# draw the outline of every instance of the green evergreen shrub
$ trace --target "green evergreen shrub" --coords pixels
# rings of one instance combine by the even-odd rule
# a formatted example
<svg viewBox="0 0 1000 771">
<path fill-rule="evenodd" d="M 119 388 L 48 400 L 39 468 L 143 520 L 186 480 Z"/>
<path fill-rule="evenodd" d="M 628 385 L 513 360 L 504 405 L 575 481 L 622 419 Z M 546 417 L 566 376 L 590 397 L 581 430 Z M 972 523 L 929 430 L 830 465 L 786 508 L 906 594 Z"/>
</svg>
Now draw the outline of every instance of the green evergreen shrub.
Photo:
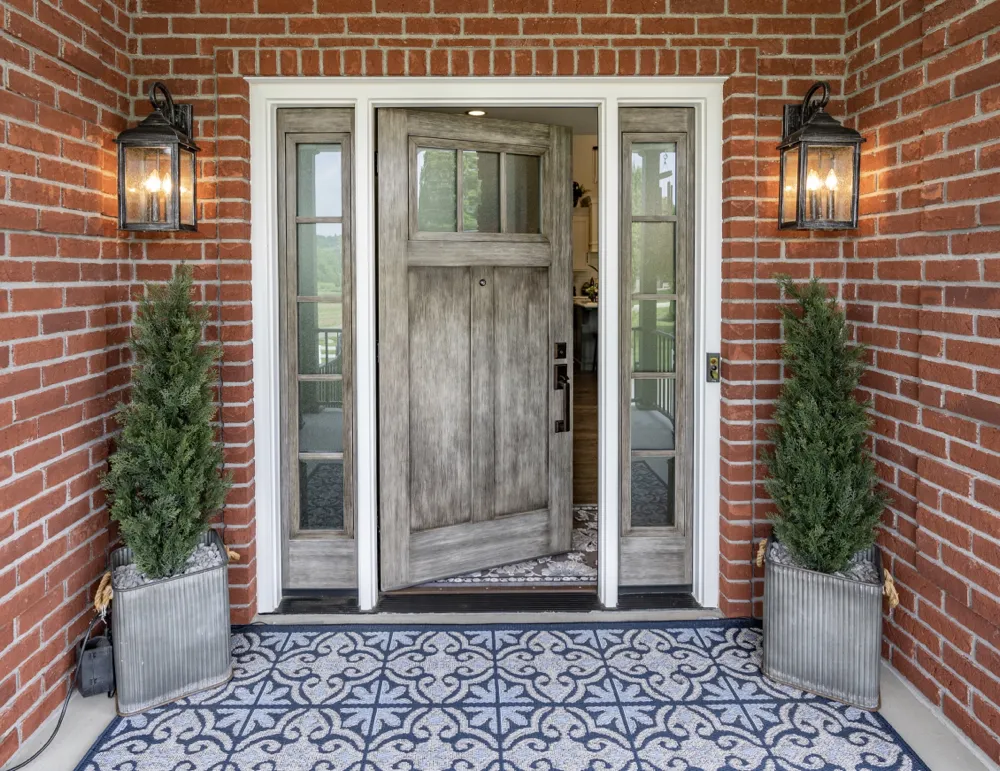
<svg viewBox="0 0 1000 771">
<path fill-rule="evenodd" d="M 866 367 L 863 345 L 851 345 L 845 315 L 815 279 L 800 289 L 787 277 L 780 277 L 779 286 L 795 303 L 782 306 L 786 378 L 775 413 L 776 427 L 772 433 L 774 448 L 763 457 L 770 474 L 764 485 L 778 508 L 773 518 L 774 533 L 798 562 L 810 569 L 829 573 L 844 569 L 857 551 L 870 547 L 875 539 L 875 531 L 888 499 L 878 487 L 875 466 L 865 442 L 870 423 L 867 411 L 871 403 L 859 402 L 854 395 Z"/>
<path fill-rule="evenodd" d="M 103 486 L 111 495 L 111 517 L 120 524 L 123 541 L 133 552 L 135 564 L 149 578 L 163 578 L 183 571 L 186 561 L 209 526 L 210 518 L 221 509 L 231 479 L 220 474 L 223 458 L 221 445 L 216 441 L 213 420 L 216 412 L 212 390 L 215 366 L 221 357 L 220 345 L 202 342 L 202 328 L 208 313 L 191 301 L 192 273 L 188 267 L 179 267 L 169 285 L 149 286 L 139 306 L 130 344 L 133 355 L 131 401 L 119 405 L 118 419 L 122 427 Z"/>
</svg>

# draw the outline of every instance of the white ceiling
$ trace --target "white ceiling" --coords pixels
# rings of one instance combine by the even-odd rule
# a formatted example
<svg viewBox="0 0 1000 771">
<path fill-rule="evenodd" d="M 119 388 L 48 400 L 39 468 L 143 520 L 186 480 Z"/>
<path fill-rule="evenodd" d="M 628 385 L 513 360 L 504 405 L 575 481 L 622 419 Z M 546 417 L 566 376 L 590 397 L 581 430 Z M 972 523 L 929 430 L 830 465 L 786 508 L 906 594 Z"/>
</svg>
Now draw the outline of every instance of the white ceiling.
<svg viewBox="0 0 1000 771">
<path fill-rule="evenodd" d="M 596 107 L 486 107 L 487 117 L 511 120 L 550 124 L 569 127 L 575 135 L 596 135 L 598 131 L 598 111 Z M 466 112 L 471 107 L 425 107 L 417 108 L 425 111 L 461 114 Z"/>
</svg>

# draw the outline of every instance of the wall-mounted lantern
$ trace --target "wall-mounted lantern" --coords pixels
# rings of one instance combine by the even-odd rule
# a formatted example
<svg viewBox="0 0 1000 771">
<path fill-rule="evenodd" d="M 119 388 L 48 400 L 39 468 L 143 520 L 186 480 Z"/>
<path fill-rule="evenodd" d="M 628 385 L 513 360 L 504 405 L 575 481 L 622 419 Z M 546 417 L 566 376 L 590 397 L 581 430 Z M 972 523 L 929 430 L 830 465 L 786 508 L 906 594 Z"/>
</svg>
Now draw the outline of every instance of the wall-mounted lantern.
<svg viewBox="0 0 1000 771">
<path fill-rule="evenodd" d="M 779 229 L 827 230 L 856 228 L 858 220 L 860 146 L 865 141 L 859 132 L 844 126 L 824 111 L 829 99 L 829 84 L 817 81 L 809 90 L 800 105 L 785 105 L 783 119 L 783 141 L 778 147 L 780 154 Z M 823 92 L 821 98 L 812 99 L 820 88 Z"/>
<path fill-rule="evenodd" d="M 150 89 L 149 98 L 154 111 L 137 126 L 118 134 L 118 175 L 119 229 L 131 231 L 193 231 L 197 229 L 196 182 L 196 154 L 199 150 L 190 136 L 193 128 L 193 105 L 175 105 L 164 83 L 155 82 Z"/>
</svg>

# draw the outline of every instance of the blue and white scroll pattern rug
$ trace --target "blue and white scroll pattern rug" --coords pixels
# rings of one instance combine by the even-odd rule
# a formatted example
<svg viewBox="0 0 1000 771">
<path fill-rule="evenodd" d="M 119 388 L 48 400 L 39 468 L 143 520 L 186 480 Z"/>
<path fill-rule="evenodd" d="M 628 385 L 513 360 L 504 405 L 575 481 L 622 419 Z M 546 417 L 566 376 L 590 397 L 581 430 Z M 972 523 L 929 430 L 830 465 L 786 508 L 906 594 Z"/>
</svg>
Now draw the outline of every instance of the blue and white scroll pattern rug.
<svg viewBox="0 0 1000 771">
<path fill-rule="evenodd" d="M 739 620 L 675 623 L 494 626 L 439 626 L 243 627 L 234 633 L 235 678 L 227 686 L 133 717 L 115 719 L 78 767 L 78 771 L 472 771 L 505 769 L 523 771 L 723 771 L 882 771 L 926 771 L 926 767 L 879 715 L 840 705 L 763 679 L 759 668 L 761 633 L 757 626 Z"/>
</svg>

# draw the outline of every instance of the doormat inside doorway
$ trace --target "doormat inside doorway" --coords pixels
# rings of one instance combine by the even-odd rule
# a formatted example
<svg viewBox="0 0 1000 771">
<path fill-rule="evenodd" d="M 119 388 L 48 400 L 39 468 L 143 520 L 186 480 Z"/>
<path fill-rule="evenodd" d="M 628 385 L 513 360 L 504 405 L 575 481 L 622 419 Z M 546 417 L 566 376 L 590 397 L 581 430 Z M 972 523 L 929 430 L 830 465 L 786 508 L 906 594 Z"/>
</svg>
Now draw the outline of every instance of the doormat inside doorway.
<svg viewBox="0 0 1000 771">
<path fill-rule="evenodd" d="M 76 771 L 387 771 L 394 768 L 410 771 L 660 771 L 665 769 L 767 771 L 928 771 L 921 761 L 880 715 L 849 707 L 764 680 L 759 670 L 761 630 L 748 621 L 435 626 L 250 626 L 233 632 L 235 677 L 228 685 L 167 706 L 113 721 Z"/>
</svg>

